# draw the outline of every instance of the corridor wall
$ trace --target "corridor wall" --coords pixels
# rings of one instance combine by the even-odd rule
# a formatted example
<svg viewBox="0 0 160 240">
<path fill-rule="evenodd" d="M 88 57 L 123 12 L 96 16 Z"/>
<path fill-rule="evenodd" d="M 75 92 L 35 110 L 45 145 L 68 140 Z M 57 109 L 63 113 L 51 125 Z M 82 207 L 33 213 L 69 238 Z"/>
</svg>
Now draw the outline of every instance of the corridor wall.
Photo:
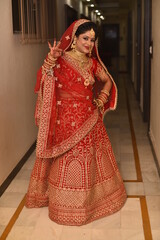
<svg viewBox="0 0 160 240">
<path fill-rule="evenodd" d="M 0 107 L 1 111 L 0 122 L 0 186 L 34 142 L 36 139 L 37 129 L 34 123 L 34 110 L 36 97 L 34 93 L 34 87 L 36 80 L 36 72 L 41 65 L 48 50 L 47 44 L 28 44 L 22 45 L 20 42 L 20 34 L 13 34 L 12 25 L 12 0 L 0 0 L 0 14 L 1 18 L 0 25 L 1 34 L 0 41 Z"/>
<path fill-rule="evenodd" d="M 160 2 L 159 0 L 155 0 L 153 1 L 152 2 L 152 30 L 153 50 L 153 57 L 151 63 L 151 101 L 150 122 L 150 135 L 155 152 L 160 166 L 160 108 L 159 104 L 160 102 L 160 33 L 159 28 L 160 16 L 159 12 L 160 8 Z"/>
</svg>

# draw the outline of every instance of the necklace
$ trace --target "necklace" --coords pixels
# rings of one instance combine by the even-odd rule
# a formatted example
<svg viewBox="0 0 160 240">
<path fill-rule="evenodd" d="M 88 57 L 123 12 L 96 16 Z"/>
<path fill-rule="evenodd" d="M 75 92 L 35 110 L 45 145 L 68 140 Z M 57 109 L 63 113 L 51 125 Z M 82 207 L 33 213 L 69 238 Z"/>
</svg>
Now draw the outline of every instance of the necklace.
<svg viewBox="0 0 160 240">
<path fill-rule="evenodd" d="M 87 64 L 86 66 L 88 65 L 89 61 L 89 57 L 87 57 L 85 53 L 82 53 L 75 49 L 67 52 L 65 53 L 68 55 L 75 60 L 76 60 L 77 64 L 86 72 L 85 74 L 86 76 L 84 82 L 84 84 L 86 88 L 92 83 L 92 84 L 94 83 L 92 79 L 91 81 L 91 78 L 88 73 L 88 71 L 86 71 L 84 67 L 85 64 Z M 87 73 L 87 76 L 86 74 Z"/>
<path fill-rule="evenodd" d="M 81 67 L 84 67 L 84 64 L 88 63 L 89 59 L 86 55 L 85 53 L 82 53 L 75 49 L 73 50 L 72 50 L 69 52 L 67 53 L 77 61 L 79 62 Z"/>
</svg>

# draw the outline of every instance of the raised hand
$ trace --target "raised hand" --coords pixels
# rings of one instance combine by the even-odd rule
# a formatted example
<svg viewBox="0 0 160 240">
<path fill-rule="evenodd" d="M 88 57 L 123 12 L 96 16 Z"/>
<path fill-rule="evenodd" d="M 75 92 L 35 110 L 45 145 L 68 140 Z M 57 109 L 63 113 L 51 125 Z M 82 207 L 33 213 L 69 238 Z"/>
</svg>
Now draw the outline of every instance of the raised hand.
<svg viewBox="0 0 160 240">
<path fill-rule="evenodd" d="M 49 50 L 50 48 L 50 53 L 53 58 L 57 58 L 61 56 L 63 51 L 64 50 L 60 49 L 57 45 L 56 47 L 56 39 L 54 39 L 53 47 L 48 41 Z"/>
</svg>

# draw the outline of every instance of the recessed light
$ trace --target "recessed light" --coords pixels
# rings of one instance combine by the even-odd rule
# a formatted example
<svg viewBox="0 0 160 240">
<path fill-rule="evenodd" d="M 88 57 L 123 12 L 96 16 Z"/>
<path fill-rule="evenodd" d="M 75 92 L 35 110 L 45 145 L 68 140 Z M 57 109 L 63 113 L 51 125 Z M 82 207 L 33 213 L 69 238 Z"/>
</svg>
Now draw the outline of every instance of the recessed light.
<svg viewBox="0 0 160 240">
<path fill-rule="evenodd" d="M 105 19 L 101 14 L 100 18 L 103 20 Z"/>
<path fill-rule="evenodd" d="M 90 7 L 94 7 L 94 4 L 91 4 Z"/>
</svg>

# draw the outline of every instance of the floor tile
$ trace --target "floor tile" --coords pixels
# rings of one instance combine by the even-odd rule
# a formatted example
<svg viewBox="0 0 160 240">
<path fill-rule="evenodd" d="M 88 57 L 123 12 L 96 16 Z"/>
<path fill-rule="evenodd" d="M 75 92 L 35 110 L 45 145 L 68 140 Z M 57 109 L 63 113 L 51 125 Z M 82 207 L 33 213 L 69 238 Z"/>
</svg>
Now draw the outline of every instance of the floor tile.
<svg viewBox="0 0 160 240">
<path fill-rule="evenodd" d="M 160 238 L 160 230 L 152 230 L 152 234 L 153 240 L 159 240 Z"/>
<path fill-rule="evenodd" d="M 29 180 L 30 179 L 31 171 L 30 169 L 21 169 L 21 171 L 17 174 L 16 179 L 19 180 Z"/>
<path fill-rule="evenodd" d="M 142 172 L 143 182 L 154 182 L 152 183 L 157 182 L 160 184 L 160 179 L 158 174 L 157 169 L 151 169 L 147 171 L 144 171 Z"/>
<path fill-rule="evenodd" d="M 146 196 L 147 204 L 149 210 L 154 211 L 160 211 L 160 196 Z"/>
<path fill-rule="evenodd" d="M 160 196 L 160 183 L 158 182 L 144 182 L 144 189 L 145 193 L 147 196 L 151 195 Z"/>
<path fill-rule="evenodd" d="M 160 230 L 160 211 L 150 211 L 149 209 L 149 214 L 150 222 L 152 230 Z"/>
<path fill-rule="evenodd" d="M 108 240 L 106 239 L 113 240 L 122 240 L 121 235 L 121 230 L 119 229 L 99 229 L 97 230 L 93 229 L 92 232 L 92 238 L 90 239 L 95 240 Z"/>
<path fill-rule="evenodd" d="M 122 153 L 120 154 L 121 160 L 121 162 L 125 161 L 130 162 L 134 162 L 134 157 L 132 153 Z"/>
<path fill-rule="evenodd" d="M 12 192 L 5 192 L 0 199 L 0 207 L 9 208 L 17 208 L 19 204 L 22 200 L 24 196 L 24 193 Z"/>
<path fill-rule="evenodd" d="M 127 198 L 126 202 L 122 209 L 121 208 L 121 212 L 126 211 L 137 211 L 137 210 L 141 211 L 140 200 L 139 198 Z"/>
<path fill-rule="evenodd" d="M 6 227 L 6 225 L 0 225 L 0 237 L 4 231 Z"/>
<path fill-rule="evenodd" d="M 137 230 L 128 229 L 126 230 L 127 229 L 123 230 L 125 229 L 121 230 L 121 240 L 145 240 L 144 234 L 142 229 L 140 230 L 135 229 Z M 119 240 L 118 238 L 117 240 Z"/>
<path fill-rule="evenodd" d="M 143 183 L 139 182 L 138 183 L 134 182 L 125 182 L 124 185 L 125 183 L 125 187 L 126 189 L 127 195 L 131 196 L 135 195 L 133 196 L 136 196 L 144 195 L 144 188 Z"/>
<path fill-rule="evenodd" d="M 120 171 L 122 175 L 122 178 L 125 180 L 135 180 L 137 179 L 137 175 L 135 165 L 135 163 L 130 161 L 131 162 L 125 161 L 120 161 Z"/>
<path fill-rule="evenodd" d="M 40 216 L 41 209 L 37 208 L 29 209 L 25 207 L 24 207 L 22 211 L 15 224 L 17 226 L 34 226 L 36 225 L 38 220 Z"/>
<path fill-rule="evenodd" d="M 0 207 L 0 225 L 6 226 L 16 210 L 16 208 L 10 208 Z"/>
<path fill-rule="evenodd" d="M 143 224 L 142 219 L 141 212 L 138 208 L 138 210 L 126 210 L 121 213 L 121 228 L 124 229 L 130 229 L 143 230 Z"/>
<path fill-rule="evenodd" d="M 60 239 L 61 240 L 69 240 L 73 239 L 80 240 L 92 240 L 92 229 L 87 229 L 79 227 L 66 227 L 62 229 L 62 233 Z"/>
<path fill-rule="evenodd" d="M 97 229 L 119 229 L 121 226 L 121 211 L 118 212 L 113 214 L 114 215 L 107 216 L 98 220 L 94 221 L 92 224 L 92 228 L 96 230 Z"/>
<path fill-rule="evenodd" d="M 20 180 L 14 179 L 6 190 L 6 192 L 16 192 L 23 193 L 25 194 L 28 188 L 28 180 Z"/>
<path fill-rule="evenodd" d="M 14 227 L 10 233 L 9 234 L 7 238 L 7 240 L 29 240 L 33 239 L 32 236 L 33 230 L 34 232 L 34 228 L 33 226 L 27 227 L 29 226 L 14 226 Z M 40 239 L 39 237 L 38 239 Z"/>
</svg>

